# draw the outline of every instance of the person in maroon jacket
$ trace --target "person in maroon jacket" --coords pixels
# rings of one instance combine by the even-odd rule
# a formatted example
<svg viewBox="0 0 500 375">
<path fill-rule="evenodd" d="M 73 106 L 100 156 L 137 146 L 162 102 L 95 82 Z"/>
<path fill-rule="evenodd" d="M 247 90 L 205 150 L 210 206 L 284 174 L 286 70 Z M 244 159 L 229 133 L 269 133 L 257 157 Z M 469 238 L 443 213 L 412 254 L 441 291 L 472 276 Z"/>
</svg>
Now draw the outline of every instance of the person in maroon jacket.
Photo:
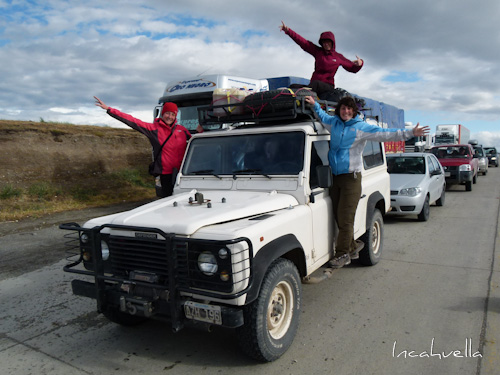
<svg viewBox="0 0 500 375">
<path fill-rule="evenodd" d="M 94 96 L 96 100 L 95 105 L 105 109 L 109 115 L 138 131 L 144 134 L 149 140 L 153 149 L 153 154 L 155 158 L 152 171 L 155 175 L 159 175 L 162 188 L 162 197 L 166 197 L 172 195 L 174 182 L 174 172 L 180 168 L 184 155 L 188 141 L 191 137 L 190 132 L 184 127 L 177 123 L 177 117 L 178 109 L 175 103 L 167 102 L 163 104 L 161 116 L 155 119 L 153 123 L 148 123 L 108 106 L 98 98 Z"/>
<path fill-rule="evenodd" d="M 321 97 L 321 94 L 327 92 L 334 90 L 335 86 L 335 82 L 334 77 L 340 65 L 346 70 L 353 73 L 357 73 L 363 66 L 363 60 L 356 56 L 356 60 L 351 61 L 336 51 L 335 39 L 334 34 L 330 31 L 323 32 L 320 37 L 319 42 L 321 47 L 305 39 L 288 27 L 282 21 L 282 25 L 280 26 L 280 30 L 285 32 L 296 43 L 306 52 L 312 55 L 315 59 L 315 69 L 312 75 L 309 87 Z"/>
</svg>

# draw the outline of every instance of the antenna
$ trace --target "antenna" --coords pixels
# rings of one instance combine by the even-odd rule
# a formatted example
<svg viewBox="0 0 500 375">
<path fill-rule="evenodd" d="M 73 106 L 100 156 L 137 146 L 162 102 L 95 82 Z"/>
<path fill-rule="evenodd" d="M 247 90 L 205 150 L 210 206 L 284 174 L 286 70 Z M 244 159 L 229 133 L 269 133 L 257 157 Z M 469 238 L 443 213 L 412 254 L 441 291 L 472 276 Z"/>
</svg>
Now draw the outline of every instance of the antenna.
<svg viewBox="0 0 500 375">
<path fill-rule="evenodd" d="M 198 77 L 202 75 L 208 71 L 209 70 L 213 68 L 213 66 L 211 66 L 204 71 L 197 75 L 196 77 Z"/>
</svg>

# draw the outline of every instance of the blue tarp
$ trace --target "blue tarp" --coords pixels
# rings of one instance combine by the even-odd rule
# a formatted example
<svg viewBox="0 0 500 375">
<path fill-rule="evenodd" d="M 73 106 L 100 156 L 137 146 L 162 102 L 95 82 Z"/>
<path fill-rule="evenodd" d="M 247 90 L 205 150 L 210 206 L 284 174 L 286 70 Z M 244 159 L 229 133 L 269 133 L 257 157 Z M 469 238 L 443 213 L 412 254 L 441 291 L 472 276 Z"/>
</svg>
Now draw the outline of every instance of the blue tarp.
<svg viewBox="0 0 500 375">
<path fill-rule="evenodd" d="M 386 128 L 398 128 L 403 129 L 405 128 L 404 117 L 404 110 L 388 104 L 353 94 L 351 95 L 361 98 L 365 101 L 366 105 L 364 106 L 367 110 L 363 111 L 366 117 L 371 120 L 380 126 Z M 309 85 L 309 79 L 292 76 L 282 76 L 284 77 L 266 78 L 269 84 L 269 90 L 274 90 L 285 87 L 288 87 L 292 84 L 296 84 Z"/>
<path fill-rule="evenodd" d="M 364 108 L 367 108 L 363 112 L 368 119 L 372 119 L 376 121 L 379 126 L 386 128 L 396 128 L 403 129 L 405 128 L 404 115 L 404 110 L 388 104 L 364 97 L 360 97 L 366 102 Z"/>
</svg>

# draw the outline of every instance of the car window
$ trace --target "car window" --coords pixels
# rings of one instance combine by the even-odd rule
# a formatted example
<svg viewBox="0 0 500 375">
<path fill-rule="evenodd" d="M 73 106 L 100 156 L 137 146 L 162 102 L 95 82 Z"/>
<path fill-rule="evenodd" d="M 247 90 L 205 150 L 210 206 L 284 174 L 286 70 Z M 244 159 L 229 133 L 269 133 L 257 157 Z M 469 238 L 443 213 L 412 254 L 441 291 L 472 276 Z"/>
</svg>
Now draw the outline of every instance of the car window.
<svg viewBox="0 0 500 375">
<path fill-rule="evenodd" d="M 285 133 L 271 133 L 217 137 L 210 137 L 193 139 L 189 148 L 183 168 L 183 175 L 227 175 L 260 173 L 282 175 L 297 174 L 302 170 L 305 139 L 305 134 L 301 132 L 289 132 Z"/>
<path fill-rule="evenodd" d="M 439 161 L 438 161 L 434 155 L 429 155 L 429 159 L 430 163 L 434 166 L 434 170 L 436 171 L 440 171 L 441 170 Z"/>
<path fill-rule="evenodd" d="M 475 154 L 480 157 L 484 157 L 484 152 L 482 147 L 474 147 Z"/>
<path fill-rule="evenodd" d="M 433 162 L 432 158 L 430 157 L 433 155 L 428 155 L 430 156 L 426 158 L 428 165 L 429 173 L 432 174 L 435 170 L 436 172 L 436 166 Z"/>
<path fill-rule="evenodd" d="M 368 141 L 363 151 L 363 161 L 365 170 L 384 164 L 383 158 L 382 147 L 382 143 L 372 141 Z"/>
<path fill-rule="evenodd" d="M 425 161 L 424 157 L 404 156 L 388 156 L 387 158 L 388 172 L 392 174 L 425 174 Z"/>
<path fill-rule="evenodd" d="M 316 141 L 312 143 L 311 153 L 310 172 L 310 185 L 311 189 L 319 187 L 318 177 L 316 171 L 316 166 L 329 165 L 328 157 L 329 145 L 329 141 L 325 140 L 323 141 Z"/>
<path fill-rule="evenodd" d="M 430 150 L 438 159 L 451 158 L 465 158 L 470 157 L 470 148 L 465 146 L 447 146 L 443 147 L 435 147 Z"/>
</svg>

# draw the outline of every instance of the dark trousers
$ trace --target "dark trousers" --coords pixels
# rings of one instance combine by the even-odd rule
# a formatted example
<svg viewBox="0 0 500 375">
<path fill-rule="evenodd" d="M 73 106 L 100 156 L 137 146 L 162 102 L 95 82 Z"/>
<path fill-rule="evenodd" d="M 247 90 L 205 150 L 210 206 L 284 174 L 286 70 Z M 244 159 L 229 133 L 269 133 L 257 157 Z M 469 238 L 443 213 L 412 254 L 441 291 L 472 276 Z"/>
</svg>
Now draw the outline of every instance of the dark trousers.
<svg viewBox="0 0 500 375">
<path fill-rule="evenodd" d="M 335 258 L 354 251 L 355 247 L 354 234 L 354 223 L 355 215 L 358 203 L 361 196 L 361 172 L 336 175 L 333 176 L 333 184 L 330 189 L 330 193 L 332 200 L 333 211 L 337 224 L 339 230 L 335 248 Z"/>
<path fill-rule="evenodd" d="M 167 197 L 172 195 L 173 191 L 173 175 L 171 174 L 163 174 L 161 175 L 160 176 L 160 180 L 162 189 L 161 190 L 162 198 Z"/>
</svg>

